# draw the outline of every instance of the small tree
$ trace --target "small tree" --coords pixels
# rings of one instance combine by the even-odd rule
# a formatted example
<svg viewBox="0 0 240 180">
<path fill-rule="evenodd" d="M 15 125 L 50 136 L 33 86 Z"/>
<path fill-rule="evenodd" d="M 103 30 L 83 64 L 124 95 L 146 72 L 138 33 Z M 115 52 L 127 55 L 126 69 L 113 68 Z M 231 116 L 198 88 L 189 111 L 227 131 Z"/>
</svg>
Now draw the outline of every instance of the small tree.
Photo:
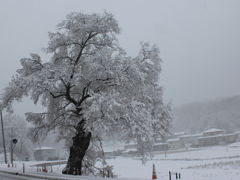
<svg viewBox="0 0 240 180">
<path fill-rule="evenodd" d="M 95 14 L 70 13 L 66 19 L 57 26 L 58 31 L 54 33 L 49 33 L 50 40 L 46 52 L 52 55 L 50 61 L 43 61 L 39 55 L 35 54 L 31 54 L 30 58 L 24 58 L 20 60 L 22 68 L 17 70 L 17 74 L 12 79 L 5 91 L 2 100 L 2 108 L 6 108 L 11 109 L 11 105 L 13 101 L 22 99 L 25 96 L 30 96 L 35 104 L 40 100 L 42 105 L 47 107 L 47 111 L 43 113 L 26 113 L 27 120 L 34 123 L 36 127 L 33 133 L 36 137 L 39 133 L 48 132 L 53 129 L 58 129 L 61 136 L 67 138 L 72 137 L 69 157 L 65 173 L 73 174 L 76 173 L 81 175 L 83 165 L 89 167 L 89 163 L 88 159 L 85 155 L 90 143 L 91 143 L 101 148 L 102 135 L 118 131 L 125 139 L 129 138 L 136 138 L 143 156 L 145 156 L 152 148 L 145 148 L 144 144 L 148 143 L 150 147 L 156 135 L 162 136 L 166 135 L 171 117 L 169 107 L 163 104 L 162 95 L 162 88 L 158 85 L 161 68 L 158 48 L 147 43 L 141 44 L 141 48 L 138 56 L 134 58 L 128 57 L 124 51 L 119 47 L 116 36 L 119 32 L 119 28 L 117 23 L 112 14 L 106 12 L 100 15 Z"/>
</svg>

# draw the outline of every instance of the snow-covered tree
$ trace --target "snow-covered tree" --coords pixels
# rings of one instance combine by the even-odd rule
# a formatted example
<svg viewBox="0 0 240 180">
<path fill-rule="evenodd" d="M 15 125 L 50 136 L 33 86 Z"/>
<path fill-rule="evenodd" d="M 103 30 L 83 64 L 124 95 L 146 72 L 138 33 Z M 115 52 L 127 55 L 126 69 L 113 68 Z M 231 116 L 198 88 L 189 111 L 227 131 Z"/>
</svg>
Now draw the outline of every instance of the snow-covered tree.
<svg viewBox="0 0 240 180">
<path fill-rule="evenodd" d="M 26 113 L 27 120 L 35 124 L 36 128 L 33 132 L 35 136 L 41 133 L 50 131 L 57 128 L 61 136 L 69 140 L 72 136 L 69 159 L 64 173 L 75 174 L 82 174 L 82 166 L 88 166 L 86 152 L 90 144 L 101 147 L 101 142 L 103 135 L 118 131 L 124 139 L 131 138 L 135 138 L 139 145 L 139 150 L 144 157 L 152 148 L 146 148 L 146 144 L 152 145 L 153 139 L 157 136 L 165 136 L 168 131 L 169 122 L 171 118 L 169 106 L 164 104 L 162 98 L 162 89 L 159 85 L 159 77 L 161 69 L 161 60 L 159 56 L 159 49 L 155 46 L 151 46 L 147 43 L 142 43 L 138 56 L 134 58 L 127 56 L 123 49 L 120 48 L 116 37 L 120 30 L 117 22 L 114 18 L 112 14 L 106 12 L 102 14 L 94 14 L 72 13 L 67 16 L 57 27 L 57 32 L 49 33 L 50 40 L 46 52 L 51 54 L 51 60 L 44 62 L 38 54 L 31 54 L 29 58 L 24 58 L 20 60 L 22 67 L 17 72 L 5 90 L 2 100 L 2 108 L 12 109 L 11 104 L 16 100 L 20 100 L 25 96 L 30 96 L 34 103 L 41 102 L 42 105 L 46 107 L 47 111 L 42 113 Z"/>
<path fill-rule="evenodd" d="M 11 140 L 16 138 L 18 141 L 14 149 L 14 155 L 18 156 L 17 157 L 17 159 L 25 160 L 27 158 L 31 158 L 32 156 L 33 146 L 33 142 L 32 144 L 31 139 L 28 135 L 30 129 L 27 125 L 27 122 L 22 117 L 9 113 L 5 115 L 3 119 L 4 123 L 5 135 L 5 141 L 7 149 L 10 149 L 10 144 Z M 1 138 L 0 141 L 0 145 L 3 146 L 3 143 Z"/>
</svg>

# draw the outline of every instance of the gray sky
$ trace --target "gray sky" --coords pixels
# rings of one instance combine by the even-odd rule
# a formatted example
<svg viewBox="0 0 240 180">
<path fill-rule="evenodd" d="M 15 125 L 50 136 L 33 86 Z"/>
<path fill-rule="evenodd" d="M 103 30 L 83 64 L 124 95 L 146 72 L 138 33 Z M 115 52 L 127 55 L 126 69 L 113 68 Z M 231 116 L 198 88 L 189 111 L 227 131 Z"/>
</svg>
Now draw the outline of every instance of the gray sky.
<svg viewBox="0 0 240 180">
<path fill-rule="evenodd" d="M 40 0 L 0 0 L 0 93 L 7 84 L 11 77 L 19 66 L 19 59 L 27 56 L 32 52 L 43 54 L 41 49 L 47 46 L 48 38 L 48 31 L 55 31 L 55 26 L 70 12 L 75 11 L 79 11 L 87 13 L 109 11 L 113 13 L 118 21 L 122 31 L 119 37 L 120 43 L 127 51 L 131 55 L 135 56 L 139 47 L 139 42 L 146 41 L 157 44 L 161 52 L 161 56 L 164 61 L 161 82 L 165 90 L 165 100 L 170 101 L 176 106 L 190 102 L 211 100 L 220 97 L 230 96 L 240 94 L 240 83 L 238 82 L 240 74 L 240 0 L 234 0 L 138 0 Z M 25 106 L 17 106 L 18 112 L 30 111 L 32 107 L 24 102 Z"/>
</svg>

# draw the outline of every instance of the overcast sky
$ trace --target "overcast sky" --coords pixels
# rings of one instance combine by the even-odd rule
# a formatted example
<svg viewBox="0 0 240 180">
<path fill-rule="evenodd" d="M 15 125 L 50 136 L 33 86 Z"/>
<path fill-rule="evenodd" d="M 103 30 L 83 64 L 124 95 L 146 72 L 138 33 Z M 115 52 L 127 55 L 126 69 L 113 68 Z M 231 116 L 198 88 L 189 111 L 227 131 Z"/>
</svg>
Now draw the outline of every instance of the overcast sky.
<svg viewBox="0 0 240 180">
<path fill-rule="evenodd" d="M 161 57 L 164 61 L 161 79 L 161 84 L 165 90 L 165 101 L 170 101 L 176 106 L 192 102 L 212 100 L 216 98 L 236 95 L 240 93 L 240 85 L 239 81 L 240 73 L 240 0 L 234 0 L 138 0 L 41 0 L 0 0 L 0 93 L 7 84 L 11 77 L 20 66 L 19 59 L 23 57 L 27 57 L 31 52 L 43 54 L 41 49 L 47 46 L 48 38 L 48 31 L 55 31 L 55 26 L 69 13 L 73 11 L 79 11 L 88 13 L 108 11 L 113 13 L 118 21 L 122 31 L 119 37 L 120 43 L 130 55 L 135 56 L 139 47 L 140 41 L 148 41 L 159 46 L 161 53 Z M 31 106 L 26 104 L 23 106 L 18 106 L 18 112 L 25 111 L 31 111 Z"/>
</svg>

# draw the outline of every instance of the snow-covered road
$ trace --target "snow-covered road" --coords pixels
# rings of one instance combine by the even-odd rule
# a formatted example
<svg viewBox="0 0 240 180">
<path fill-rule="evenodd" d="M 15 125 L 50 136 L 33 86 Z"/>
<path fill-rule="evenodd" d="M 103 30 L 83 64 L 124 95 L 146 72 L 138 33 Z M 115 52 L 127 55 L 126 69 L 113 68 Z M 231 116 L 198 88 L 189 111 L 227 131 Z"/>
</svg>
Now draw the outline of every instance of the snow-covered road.
<svg viewBox="0 0 240 180">
<path fill-rule="evenodd" d="M 43 180 L 43 179 L 31 177 L 22 176 L 16 175 L 5 173 L 0 172 L 0 180 Z"/>
</svg>

